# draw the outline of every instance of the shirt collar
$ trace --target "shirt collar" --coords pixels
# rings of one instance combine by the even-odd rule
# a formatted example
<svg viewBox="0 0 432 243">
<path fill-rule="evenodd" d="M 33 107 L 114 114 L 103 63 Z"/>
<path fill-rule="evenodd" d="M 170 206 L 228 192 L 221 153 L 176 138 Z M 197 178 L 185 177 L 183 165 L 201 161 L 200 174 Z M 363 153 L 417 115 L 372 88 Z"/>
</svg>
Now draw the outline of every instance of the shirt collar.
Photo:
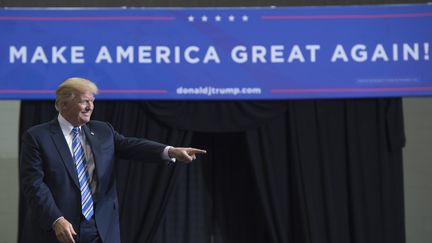
<svg viewBox="0 0 432 243">
<path fill-rule="evenodd" d="M 58 121 L 60 125 L 62 131 L 64 135 L 65 136 L 70 135 L 73 128 L 74 128 L 72 124 L 69 122 L 59 113 L 58 117 Z M 81 131 L 81 126 L 79 126 L 79 127 Z"/>
</svg>

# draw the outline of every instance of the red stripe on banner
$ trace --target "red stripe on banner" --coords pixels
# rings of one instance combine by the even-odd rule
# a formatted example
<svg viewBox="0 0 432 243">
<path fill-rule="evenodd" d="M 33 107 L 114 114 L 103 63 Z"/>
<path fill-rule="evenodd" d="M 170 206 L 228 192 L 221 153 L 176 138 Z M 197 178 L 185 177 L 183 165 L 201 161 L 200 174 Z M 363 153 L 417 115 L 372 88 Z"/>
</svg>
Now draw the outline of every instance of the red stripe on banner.
<svg viewBox="0 0 432 243">
<path fill-rule="evenodd" d="M 385 92 L 406 91 L 432 91 L 432 87 L 407 87 L 403 88 L 344 88 L 322 89 L 274 89 L 270 91 L 273 93 L 307 93 L 328 92 Z"/>
<path fill-rule="evenodd" d="M 15 90 L 11 89 L 13 90 L 0 90 L 0 93 L 6 93 L 4 94 L 9 93 L 39 93 L 43 94 L 48 93 L 55 93 L 55 90 Z"/>
<path fill-rule="evenodd" d="M 0 20 L 12 20 L 17 21 L 15 20 L 28 21 L 94 21 L 117 20 L 124 20 L 128 21 L 130 20 L 151 21 L 171 21 L 176 19 L 175 17 L 167 16 L 97 16 L 75 17 L 44 17 L 22 16 L 0 16 Z"/>
<path fill-rule="evenodd" d="M 159 94 L 168 93 L 168 91 L 166 90 L 99 90 L 100 93 L 155 93 Z"/>
<path fill-rule="evenodd" d="M 303 19 L 369 19 L 392 18 L 400 18 L 423 17 L 432 17 L 432 13 L 430 12 L 426 12 L 424 13 L 412 13 L 390 14 L 382 14 L 360 15 L 297 15 L 275 16 L 262 16 L 261 18 L 265 20 L 280 20 Z"/>
<path fill-rule="evenodd" d="M 168 91 L 166 90 L 99 90 L 100 93 L 155 93 L 159 94 L 168 93 Z M 0 93 L 8 94 L 19 93 L 38 93 L 42 94 L 49 93 L 55 94 L 55 90 L 0 90 Z"/>
</svg>

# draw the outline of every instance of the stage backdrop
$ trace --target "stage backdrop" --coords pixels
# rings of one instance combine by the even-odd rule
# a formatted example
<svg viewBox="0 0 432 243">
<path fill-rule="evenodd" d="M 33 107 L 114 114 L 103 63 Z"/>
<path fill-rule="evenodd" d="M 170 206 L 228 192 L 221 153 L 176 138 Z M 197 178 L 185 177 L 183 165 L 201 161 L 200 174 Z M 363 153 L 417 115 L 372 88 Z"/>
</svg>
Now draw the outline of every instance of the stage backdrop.
<svg viewBox="0 0 432 243">
<path fill-rule="evenodd" d="M 407 5 L 251 8 L 134 8 L 84 9 L 80 8 L 50 9 L 13 8 L 0 10 L 0 99 L 40 99 L 53 98 L 56 86 L 65 79 L 72 76 L 81 76 L 95 81 L 101 90 L 100 99 L 155 99 L 164 100 L 277 99 L 422 96 L 432 94 L 432 67 L 431 63 L 432 23 L 432 5 Z"/>
</svg>

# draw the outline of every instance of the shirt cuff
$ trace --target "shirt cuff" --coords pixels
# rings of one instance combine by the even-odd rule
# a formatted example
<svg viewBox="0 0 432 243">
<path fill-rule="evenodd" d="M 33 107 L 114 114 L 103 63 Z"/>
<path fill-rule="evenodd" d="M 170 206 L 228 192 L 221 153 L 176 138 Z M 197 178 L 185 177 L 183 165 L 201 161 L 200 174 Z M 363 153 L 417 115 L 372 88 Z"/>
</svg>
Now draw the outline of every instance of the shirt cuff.
<svg viewBox="0 0 432 243">
<path fill-rule="evenodd" d="M 168 152 L 169 149 L 173 147 L 171 146 L 166 146 L 163 151 L 162 154 L 162 158 L 163 160 L 167 160 L 169 165 L 170 164 L 177 162 L 176 161 L 176 159 L 174 158 L 170 158 Z"/>
<path fill-rule="evenodd" d="M 62 216 L 58 218 L 52 223 L 52 227 L 54 227 L 54 225 L 61 219 L 65 217 Z"/>
</svg>

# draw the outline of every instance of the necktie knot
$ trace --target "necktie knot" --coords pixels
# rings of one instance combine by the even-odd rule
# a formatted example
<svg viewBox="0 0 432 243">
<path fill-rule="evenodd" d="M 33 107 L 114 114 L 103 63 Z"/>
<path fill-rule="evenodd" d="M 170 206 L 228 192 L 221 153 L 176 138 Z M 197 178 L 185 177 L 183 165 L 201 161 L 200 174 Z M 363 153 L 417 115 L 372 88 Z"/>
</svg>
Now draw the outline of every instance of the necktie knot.
<svg viewBox="0 0 432 243">
<path fill-rule="evenodd" d="M 72 134 L 75 135 L 79 134 L 80 130 L 80 128 L 78 127 L 74 127 L 72 130 Z"/>
</svg>

